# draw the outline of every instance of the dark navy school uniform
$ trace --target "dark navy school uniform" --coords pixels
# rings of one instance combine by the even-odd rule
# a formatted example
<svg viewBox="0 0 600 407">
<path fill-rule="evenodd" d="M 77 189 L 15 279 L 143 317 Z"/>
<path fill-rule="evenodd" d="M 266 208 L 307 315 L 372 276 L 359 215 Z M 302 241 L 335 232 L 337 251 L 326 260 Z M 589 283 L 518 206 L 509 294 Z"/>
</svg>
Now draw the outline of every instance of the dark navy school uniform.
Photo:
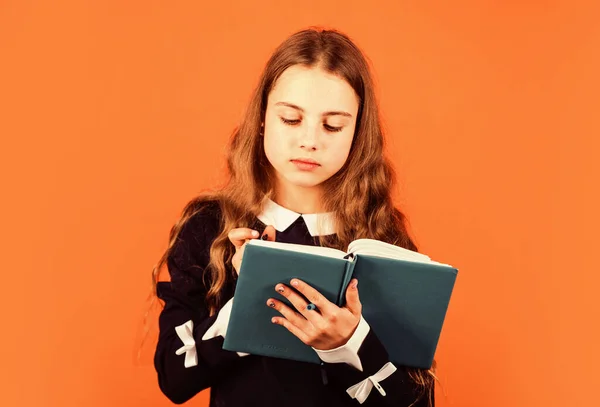
<svg viewBox="0 0 600 407">
<path fill-rule="evenodd" d="M 204 283 L 204 271 L 209 259 L 209 247 L 219 232 L 221 213 L 217 202 L 200 203 L 202 209 L 185 224 L 168 261 L 171 282 L 159 282 L 157 288 L 158 296 L 166 303 L 159 317 L 160 333 L 154 359 L 160 389 L 173 403 L 184 403 L 202 390 L 210 388 L 210 407 L 322 406 L 327 407 L 357 406 L 361 404 L 350 389 L 362 386 L 362 406 L 427 407 L 429 399 L 408 375 L 405 367 L 391 365 L 386 351 L 373 331 L 361 325 L 362 336 L 355 351 L 345 349 L 329 353 L 321 365 L 253 355 L 240 354 L 222 349 L 223 334 L 206 339 L 207 332 L 227 320 L 223 309 L 211 317 L 205 303 L 207 287 Z M 262 233 L 267 224 L 274 225 L 277 230 L 276 241 L 309 245 L 317 245 L 317 217 L 313 215 L 300 215 L 271 202 L 252 227 Z M 223 304 L 233 298 L 236 282 L 233 270 L 229 271 L 222 293 Z M 331 231 L 327 218 L 321 217 L 320 227 L 329 235 Z M 378 380 L 376 375 L 387 365 L 386 379 Z M 354 353 L 359 366 L 344 355 L 344 350 L 346 355 Z M 397 369 L 390 374 L 390 367 Z"/>
</svg>

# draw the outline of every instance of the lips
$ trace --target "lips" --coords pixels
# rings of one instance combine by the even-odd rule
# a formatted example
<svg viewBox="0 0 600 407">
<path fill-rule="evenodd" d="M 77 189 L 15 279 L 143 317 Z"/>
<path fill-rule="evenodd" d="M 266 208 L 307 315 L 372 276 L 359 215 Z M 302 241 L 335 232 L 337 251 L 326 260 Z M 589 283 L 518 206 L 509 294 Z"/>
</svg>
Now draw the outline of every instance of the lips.
<svg viewBox="0 0 600 407">
<path fill-rule="evenodd" d="M 309 158 L 296 158 L 298 159 L 294 159 L 290 160 L 295 166 L 298 170 L 305 172 L 310 172 L 316 170 L 319 166 L 320 168 L 320 164 L 314 160 Z"/>
<path fill-rule="evenodd" d="M 291 160 L 292 162 L 308 164 L 317 165 L 317 166 L 320 165 L 318 162 L 312 159 L 308 158 L 297 158 Z"/>
</svg>

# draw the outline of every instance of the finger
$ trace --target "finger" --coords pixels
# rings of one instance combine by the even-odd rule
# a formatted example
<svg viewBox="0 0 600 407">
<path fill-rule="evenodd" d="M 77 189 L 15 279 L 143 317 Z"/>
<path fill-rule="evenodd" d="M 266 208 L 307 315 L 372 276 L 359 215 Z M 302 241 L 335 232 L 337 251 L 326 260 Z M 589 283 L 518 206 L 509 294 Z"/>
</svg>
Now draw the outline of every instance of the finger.
<svg viewBox="0 0 600 407">
<path fill-rule="evenodd" d="M 239 275 L 239 270 L 241 263 L 241 259 L 239 255 L 238 257 L 238 253 L 235 253 L 231 261 L 234 268 Z"/>
<path fill-rule="evenodd" d="M 346 308 L 349 309 L 352 314 L 359 317 L 362 313 L 362 305 L 359 298 L 358 287 L 358 279 L 352 279 L 346 291 Z"/>
<path fill-rule="evenodd" d="M 307 310 L 308 303 L 303 297 L 293 290 L 283 284 L 279 284 L 274 288 L 291 303 L 301 315 L 313 324 L 313 326 L 318 327 L 322 325 L 320 320 L 322 317 L 320 313 L 313 310 Z"/>
<path fill-rule="evenodd" d="M 298 327 L 290 322 L 290 321 L 283 317 L 272 317 L 272 323 L 280 325 L 284 327 L 290 332 L 301 340 L 305 344 L 309 345 L 310 340 L 307 334 Z"/>
<path fill-rule="evenodd" d="M 297 327 L 305 333 L 307 333 L 311 330 L 314 329 L 309 322 L 304 317 L 293 310 L 282 302 L 275 299 L 271 298 L 267 300 L 267 305 L 272 308 L 278 311 L 278 312 L 295 326 Z"/>
<path fill-rule="evenodd" d="M 238 248 L 242 246 L 247 240 L 258 238 L 259 232 L 255 230 L 248 228 L 237 228 L 231 230 L 228 235 L 229 240 Z"/>
<path fill-rule="evenodd" d="M 232 264 L 237 274 L 239 275 L 244 254 L 246 245 L 249 240 L 245 240 L 241 247 L 235 246 L 235 251 L 234 255 L 232 259 Z"/>
<path fill-rule="evenodd" d="M 271 241 L 275 241 L 276 239 L 276 230 L 272 225 L 268 225 L 265 229 L 262 234 L 261 239 Z"/>
<path fill-rule="evenodd" d="M 232 264 L 237 274 L 239 275 L 240 270 L 243 256 L 245 248 L 245 244 L 240 248 L 236 247 L 236 251 L 233 257 L 232 258 Z"/>
<path fill-rule="evenodd" d="M 323 312 L 331 312 L 331 308 L 335 305 L 329 301 L 318 291 L 314 288 L 308 284 L 298 279 L 292 279 L 290 283 L 292 286 L 308 299 L 309 302 L 314 304 Z"/>
</svg>

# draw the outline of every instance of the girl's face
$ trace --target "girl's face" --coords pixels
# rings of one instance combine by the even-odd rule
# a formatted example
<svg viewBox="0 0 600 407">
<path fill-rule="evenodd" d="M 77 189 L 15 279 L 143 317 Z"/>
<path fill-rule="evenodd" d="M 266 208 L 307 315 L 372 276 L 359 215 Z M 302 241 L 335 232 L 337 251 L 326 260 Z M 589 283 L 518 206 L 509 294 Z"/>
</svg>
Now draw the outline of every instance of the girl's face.
<svg viewBox="0 0 600 407">
<path fill-rule="evenodd" d="M 316 187 L 339 171 L 348 157 L 354 134 L 358 109 L 358 98 L 352 87 L 343 79 L 318 68 L 309 68 L 296 65 L 289 68 L 280 76 L 268 97 L 264 127 L 264 147 L 267 158 L 276 170 L 278 184 L 277 188 L 298 187 L 311 188 Z"/>
</svg>

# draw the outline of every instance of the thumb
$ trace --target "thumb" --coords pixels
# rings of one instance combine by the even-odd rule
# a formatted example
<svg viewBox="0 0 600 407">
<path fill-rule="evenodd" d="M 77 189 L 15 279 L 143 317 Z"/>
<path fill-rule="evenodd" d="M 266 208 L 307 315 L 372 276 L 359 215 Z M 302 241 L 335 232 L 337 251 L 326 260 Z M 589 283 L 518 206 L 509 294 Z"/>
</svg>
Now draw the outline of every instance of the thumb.
<svg viewBox="0 0 600 407">
<path fill-rule="evenodd" d="M 346 293 L 346 307 L 350 310 L 353 315 L 360 316 L 362 312 L 362 305 L 359 298 L 358 287 L 358 280 L 354 278 L 350 283 L 347 288 Z"/>
<path fill-rule="evenodd" d="M 261 239 L 271 241 L 275 241 L 276 239 L 276 230 L 272 225 L 268 225 L 264 230 L 261 236 Z"/>
</svg>

